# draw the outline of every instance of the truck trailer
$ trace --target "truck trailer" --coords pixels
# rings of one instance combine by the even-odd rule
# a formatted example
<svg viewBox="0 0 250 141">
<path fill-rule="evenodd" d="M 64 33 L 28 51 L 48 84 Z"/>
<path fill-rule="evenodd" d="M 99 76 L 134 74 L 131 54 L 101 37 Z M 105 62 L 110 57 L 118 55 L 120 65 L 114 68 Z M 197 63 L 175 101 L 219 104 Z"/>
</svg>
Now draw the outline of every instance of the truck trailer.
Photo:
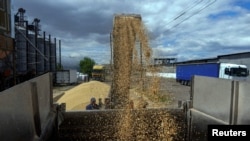
<svg viewBox="0 0 250 141">
<path fill-rule="evenodd" d="M 63 84 L 65 85 L 66 84 L 68 85 L 77 83 L 77 71 L 75 70 L 69 69 L 71 70 L 61 70 L 56 72 L 56 84 L 60 85 Z"/>
<path fill-rule="evenodd" d="M 191 80 L 194 75 L 204 76 L 211 77 L 221 78 L 226 79 L 230 79 L 234 80 L 245 81 L 249 74 L 249 71 L 246 65 L 237 64 L 225 63 L 193 63 L 191 64 L 180 64 L 176 66 L 176 81 L 179 82 L 184 85 L 190 85 Z"/>
</svg>

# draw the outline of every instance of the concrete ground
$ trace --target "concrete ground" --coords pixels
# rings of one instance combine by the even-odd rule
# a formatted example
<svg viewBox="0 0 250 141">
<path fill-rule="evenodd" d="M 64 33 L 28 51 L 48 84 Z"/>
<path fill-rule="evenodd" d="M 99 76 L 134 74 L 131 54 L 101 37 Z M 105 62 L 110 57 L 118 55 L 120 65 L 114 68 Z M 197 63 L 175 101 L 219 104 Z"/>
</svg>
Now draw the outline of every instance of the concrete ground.
<svg viewBox="0 0 250 141">
<path fill-rule="evenodd" d="M 162 102 L 158 103 L 153 102 L 146 97 L 143 98 L 149 103 L 149 107 L 154 107 L 157 103 L 159 108 L 160 107 L 177 108 L 178 108 L 178 101 L 186 101 L 190 99 L 190 86 L 184 86 L 174 80 L 176 79 L 170 78 L 161 78 L 160 83 L 160 89 L 159 91 L 161 95 L 164 95 L 166 99 Z M 57 86 L 53 88 L 53 96 L 55 103 L 62 95 L 63 97 L 64 92 L 73 88 L 79 84 L 77 84 L 73 85 Z M 138 95 L 131 94 L 131 96 L 130 96 L 137 104 L 140 99 L 140 96 Z M 111 80 L 109 79 L 102 83 L 105 83 L 111 86 Z M 87 82 L 81 82 L 84 83 L 89 83 Z"/>
<path fill-rule="evenodd" d="M 176 82 L 176 80 L 171 78 L 161 78 L 161 89 L 160 89 L 162 93 L 169 97 L 170 101 L 167 105 L 167 107 L 174 108 L 178 107 L 178 101 L 186 101 L 190 99 L 190 93 L 191 87 L 190 86 L 186 86 L 179 84 L 181 83 Z"/>
</svg>

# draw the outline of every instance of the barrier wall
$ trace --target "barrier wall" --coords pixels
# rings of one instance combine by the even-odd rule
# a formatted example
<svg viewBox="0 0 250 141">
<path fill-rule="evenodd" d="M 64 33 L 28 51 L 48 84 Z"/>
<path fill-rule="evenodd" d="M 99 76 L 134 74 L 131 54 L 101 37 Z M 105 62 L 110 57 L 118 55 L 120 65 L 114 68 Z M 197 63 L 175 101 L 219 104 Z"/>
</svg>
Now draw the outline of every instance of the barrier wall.
<svg viewBox="0 0 250 141">
<path fill-rule="evenodd" d="M 14 88 L 8 89 L 0 93 L 0 140 L 3 141 L 13 141 L 17 140 L 22 141 L 28 141 L 32 140 L 35 136 L 35 125 L 33 115 L 32 99 L 31 94 L 32 96 L 31 88 L 29 83 L 25 83 L 12 87 Z"/>
<path fill-rule="evenodd" d="M 230 110 L 232 90 L 231 87 L 232 86 L 232 82 L 224 79 L 215 79 L 211 77 L 195 77 L 194 80 L 194 84 L 191 90 L 192 91 L 191 96 L 192 96 L 193 108 L 197 110 L 224 121 L 228 123 L 229 121 Z"/>
<path fill-rule="evenodd" d="M 250 82 L 240 82 L 239 85 L 239 91 L 237 107 L 238 107 L 236 112 L 235 110 L 235 114 L 237 115 L 237 124 L 250 124 L 250 107 L 249 109 L 250 105 Z"/>
<path fill-rule="evenodd" d="M 51 77 L 49 73 L 42 75 L 39 77 L 29 80 L 30 81 L 26 83 L 33 82 L 37 83 L 36 84 L 38 103 L 40 117 L 41 123 L 41 127 L 42 129 L 45 128 L 46 119 L 49 113 L 50 112 L 53 105 L 53 101 L 52 90 L 51 85 L 52 87 L 52 82 L 50 77 Z"/>
<path fill-rule="evenodd" d="M 194 76 L 192 80 L 191 91 L 191 103 L 188 112 L 187 112 L 189 120 L 188 119 L 189 131 L 189 140 L 196 141 L 196 140 L 201 141 L 199 140 L 206 141 L 207 139 L 207 125 L 212 124 L 234 125 L 243 124 L 250 124 L 250 108 L 249 110 L 250 105 L 249 100 L 250 102 L 250 83 L 243 81 L 237 81 L 207 77 L 199 76 Z"/>
<path fill-rule="evenodd" d="M 42 135 L 48 127 L 48 122 L 51 122 L 51 116 L 53 103 L 52 102 L 51 74 L 49 73 L 43 75 L 25 82 L 17 85 L 4 91 L 0 92 L 0 141 L 29 141 L 38 140 Z"/>
</svg>

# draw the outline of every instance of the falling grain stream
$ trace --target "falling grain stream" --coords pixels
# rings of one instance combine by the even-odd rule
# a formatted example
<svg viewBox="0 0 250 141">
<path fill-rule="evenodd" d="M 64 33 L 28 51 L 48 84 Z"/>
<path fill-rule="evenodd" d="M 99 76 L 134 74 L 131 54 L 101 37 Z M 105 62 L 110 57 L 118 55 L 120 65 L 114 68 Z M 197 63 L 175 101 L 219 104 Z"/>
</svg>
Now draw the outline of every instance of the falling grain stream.
<svg viewBox="0 0 250 141">
<path fill-rule="evenodd" d="M 113 109 L 90 111 L 70 111 L 63 113 L 64 120 L 60 126 L 59 131 L 59 138 L 61 141 L 68 140 L 98 140 L 103 141 L 107 140 L 130 141 L 174 141 L 185 140 L 185 133 L 186 129 L 185 122 L 185 115 L 182 109 L 152 108 L 144 108 L 145 105 L 132 108 L 131 107 L 130 89 L 134 89 L 138 94 L 148 96 L 153 99 L 157 97 L 159 85 L 159 78 L 155 77 L 146 77 L 144 73 L 149 72 L 153 73 L 157 70 L 150 66 L 150 61 L 152 52 L 149 46 L 148 36 L 140 15 L 116 15 L 113 22 L 112 42 L 113 52 L 113 72 L 112 83 L 110 91 L 110 96 L 111 100 L 114 105 Z"/>
</svg>

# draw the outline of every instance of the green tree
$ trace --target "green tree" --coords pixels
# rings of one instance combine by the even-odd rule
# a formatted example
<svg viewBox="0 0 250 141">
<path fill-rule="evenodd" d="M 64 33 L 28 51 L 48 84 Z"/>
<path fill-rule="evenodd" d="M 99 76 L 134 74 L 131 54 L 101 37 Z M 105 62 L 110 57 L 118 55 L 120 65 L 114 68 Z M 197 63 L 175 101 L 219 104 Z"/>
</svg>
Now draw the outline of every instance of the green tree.
<svg viewBox="0 0 250 141">
<path fill-rule="evenodd" d="M 80 59 L 79 67 L 80 65 L 80 72 L 85 73 L 83 74 L 88 74 L 89 77 L 91 77 L 91 74 L 93 66 L 97 63 L 92 59 L 88 57 L 84 57 L 81 61 Z"/>
<path fill-rule="evenodd" d="M 59 70 L 63 70 L 63 65 L 59 63 L 57 63 L 56 69 Z"/>
</svg>

